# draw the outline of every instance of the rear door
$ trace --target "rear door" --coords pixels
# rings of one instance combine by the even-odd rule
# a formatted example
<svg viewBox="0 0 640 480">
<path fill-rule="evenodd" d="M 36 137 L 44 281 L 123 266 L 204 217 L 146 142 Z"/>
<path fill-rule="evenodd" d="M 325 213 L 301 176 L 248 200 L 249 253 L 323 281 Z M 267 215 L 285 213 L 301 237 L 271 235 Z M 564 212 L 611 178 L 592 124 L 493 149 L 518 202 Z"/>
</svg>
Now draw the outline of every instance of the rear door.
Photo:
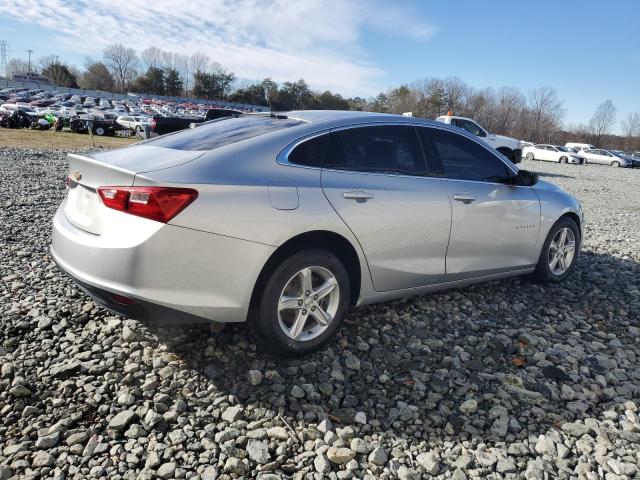
<svg viewBox="0 0 640 480">
<path fill-rule="evenodd" d="M 426 176 L 426 168 L 419 140 L 414 127 L 407 125 L 379 125 L 350 128 L 332 133 L 321 177 L 323 191 L 333 207 L 357 238 L 366 256 L 375 289 L 380 292 L 421 286 L 442 281 L 445 273 L 445 259 L 451 219 L 451 208 L 448 196 L 440 179 Z"/>
<path fill-rule="evenodd" d="M 522 187 L 511 184 L 510 180 L 515 174 L 491 149 L 463 135 L 439 128 L 426 127 L 418 129 L 429 163 L 436 165 L 451 200 L 452 208 L 451 232 L 446 260 L 446 280 L 451 281 L 519 269 L 536 263 L 534 256 L 540 222 L 540 206 L 538 196 L 531 187 Z"/>
</svg>

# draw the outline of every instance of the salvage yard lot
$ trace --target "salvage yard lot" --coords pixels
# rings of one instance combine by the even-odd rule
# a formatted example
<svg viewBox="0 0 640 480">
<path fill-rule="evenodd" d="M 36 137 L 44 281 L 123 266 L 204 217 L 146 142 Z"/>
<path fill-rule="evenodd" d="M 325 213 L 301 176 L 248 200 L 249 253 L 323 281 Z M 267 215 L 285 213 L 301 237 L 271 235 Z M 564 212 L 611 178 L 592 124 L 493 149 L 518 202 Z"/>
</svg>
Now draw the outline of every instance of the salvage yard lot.
<svg viewBox="0 0 640 480">
<path fill-rule="evenodd" d="M 640 454 L 640 171 L 590 165 L 581 166 L 524 161 L 521 167 L 541 172 L 541 178 L 562 186 L 582 202 L 587 222 L 583 253 L 572 275 L 561 285 L 542 285 L 523 279 L 500 281 L 353 310 L 329 347 L 302 359 L 281 359 L 264 352 L 242 324 L 221 329 L 203 326 L 163 329 L 121 319 L 96 306 L 56 269 L 48 253 L 51 219 L 64 195 L 65 158 L 61 151 L 39 150 L 0 148 L 0 477 L 116 478 L 229 478 L 255 478 L 260 471 L 272 473 L 258 478 L 287 478 L 298 472 L 346 478 L 496 478 L 563 478 L 593 472 L 592 477 L 631 478 L 638 473 Z"/>
<path fill-rule="evenodd" d="M 81 149 L 91 147 L 91 140 L 88 134 L 79 134 L 68 131 L 56 132 L 53 130 L 44 131 L 25 129 L 10 129 L 2 128 L 0 131 L 0 146 L 7 147 L 32 148 L 45 148 L 61 150 Z M 128 145 L 140 140 L 139 139 L 123 137 L 94 136 L 95 146 L 103 148 L 115 148 Z"/>
</svg>

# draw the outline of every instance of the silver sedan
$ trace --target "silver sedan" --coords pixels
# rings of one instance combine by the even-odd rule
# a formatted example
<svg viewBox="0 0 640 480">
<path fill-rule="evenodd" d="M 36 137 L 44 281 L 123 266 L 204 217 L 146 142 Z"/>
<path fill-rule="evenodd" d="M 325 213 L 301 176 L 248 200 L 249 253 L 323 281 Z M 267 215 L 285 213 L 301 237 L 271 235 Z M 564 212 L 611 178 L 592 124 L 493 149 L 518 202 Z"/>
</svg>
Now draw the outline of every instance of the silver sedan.
<svg viewBox="0 0 640 480">
<path fill-rule="evenodd" d="M 532 273 L 541 281 L 558 282 L 570 275 L 579 253 L 585 223 L 580 205 L 571 195 L 506 161 L 496 150 L 460 129 L 417 118 L 359 112 L 307 111 L 220 119 L 183 131 L 117 150 L 87 155 L 69 154 L 68 191 L 53 220 L 52 254 L 57 264 L 99 303 L 121 315 L 161 322 L 250 322 L 269 348 L 283 354 L 303 354 L 322 346 L 335 331 L 350 307 L 479 282 Z"/>
</svg>

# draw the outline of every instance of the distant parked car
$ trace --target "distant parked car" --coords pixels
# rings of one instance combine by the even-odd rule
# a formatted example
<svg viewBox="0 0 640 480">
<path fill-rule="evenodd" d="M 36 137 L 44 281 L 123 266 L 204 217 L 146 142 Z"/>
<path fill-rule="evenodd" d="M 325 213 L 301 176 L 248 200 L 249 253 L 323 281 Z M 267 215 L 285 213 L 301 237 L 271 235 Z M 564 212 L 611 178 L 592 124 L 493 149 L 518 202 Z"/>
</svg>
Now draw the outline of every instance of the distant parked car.
<svg viewBox="0 0 640 480">
<path fill-rule="evenodd" d="M 479 138 L 493 147 L 511 161 L 515 164 L 520 163 L 522 156 L 522 147 L 520 141 L 509 137 L 495 134 L 491 134 L 476 122 L 468 118 L 450 115 L 436 117 L 436 121 L 451 125 L 463 129 Z"/>
<path fill-rule="evenodd" d="M 630 152 L 626 152 L 621 150 L 609 150 L 611 153 L 617 156 L 625 159 L 631 162 L 631 167 L 636 168 L 640 167 L 640 158 L 634 158 L 632 154 Z"/>
<path fill-rule="evenodd" d="M 150 126 L 149 120 L 147 117 L 133 116 L 117 116 L 116 122 L 121 126 L 127 129 L 133 130 L 137 132 L 141 132 L 145 126 Z"/>
<path fill-rule="evenodd" d="M 576 153 L 571 149 L 559 146 L 544 144 L 540 144 L 529 147 L 525 147 L 522 154 L 529 160 L 536 160 L 551 161 L 561 163 L 566 163 L 581 164 L 586 162 L 583 156 Z"/>
<path fill-rule="evenodd" d="M 565 147 L 574 149 L 575 150 L 579 152 L 588 149 L 593 149 L 597 147 L 587 143 L 577 143 L 569 142 L 565 144 Z"/>
<path fill-rule="evenodd" d="M 589 149 L 581 152 L 586 159 L 588 164 L 589 163 L 609 165 L 615 167 L 633 167 L 633 162 L 624 157 L 616 155 L 610 151 L 602 149 Z"/>
</svg>

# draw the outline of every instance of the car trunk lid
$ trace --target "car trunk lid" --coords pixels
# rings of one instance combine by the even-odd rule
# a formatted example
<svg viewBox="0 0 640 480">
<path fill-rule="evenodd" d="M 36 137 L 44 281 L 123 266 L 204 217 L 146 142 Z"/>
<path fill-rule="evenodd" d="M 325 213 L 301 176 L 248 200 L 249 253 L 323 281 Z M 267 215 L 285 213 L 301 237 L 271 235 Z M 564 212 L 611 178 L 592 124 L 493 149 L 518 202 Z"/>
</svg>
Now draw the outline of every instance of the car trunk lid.
<svg viewBox="0 0 640 480">
<path fill-rule="evenodd" d="M 68 154 L 69 170 L 67 183 L 69 187 L 64 209 L 65 216 L 75 226 L 91 234 L 100 235 L 108 228 L 110 222 L 119 220 L 117 216 L 122 214 L 104 206 L 97 191 L 100 186 L 132 186 L 137 173 L 169 168 L 198 158 L 204 152 L 183 151 L 139 145 L 135 149 L 127 148 L 87 155 Z"/>
</svg>

